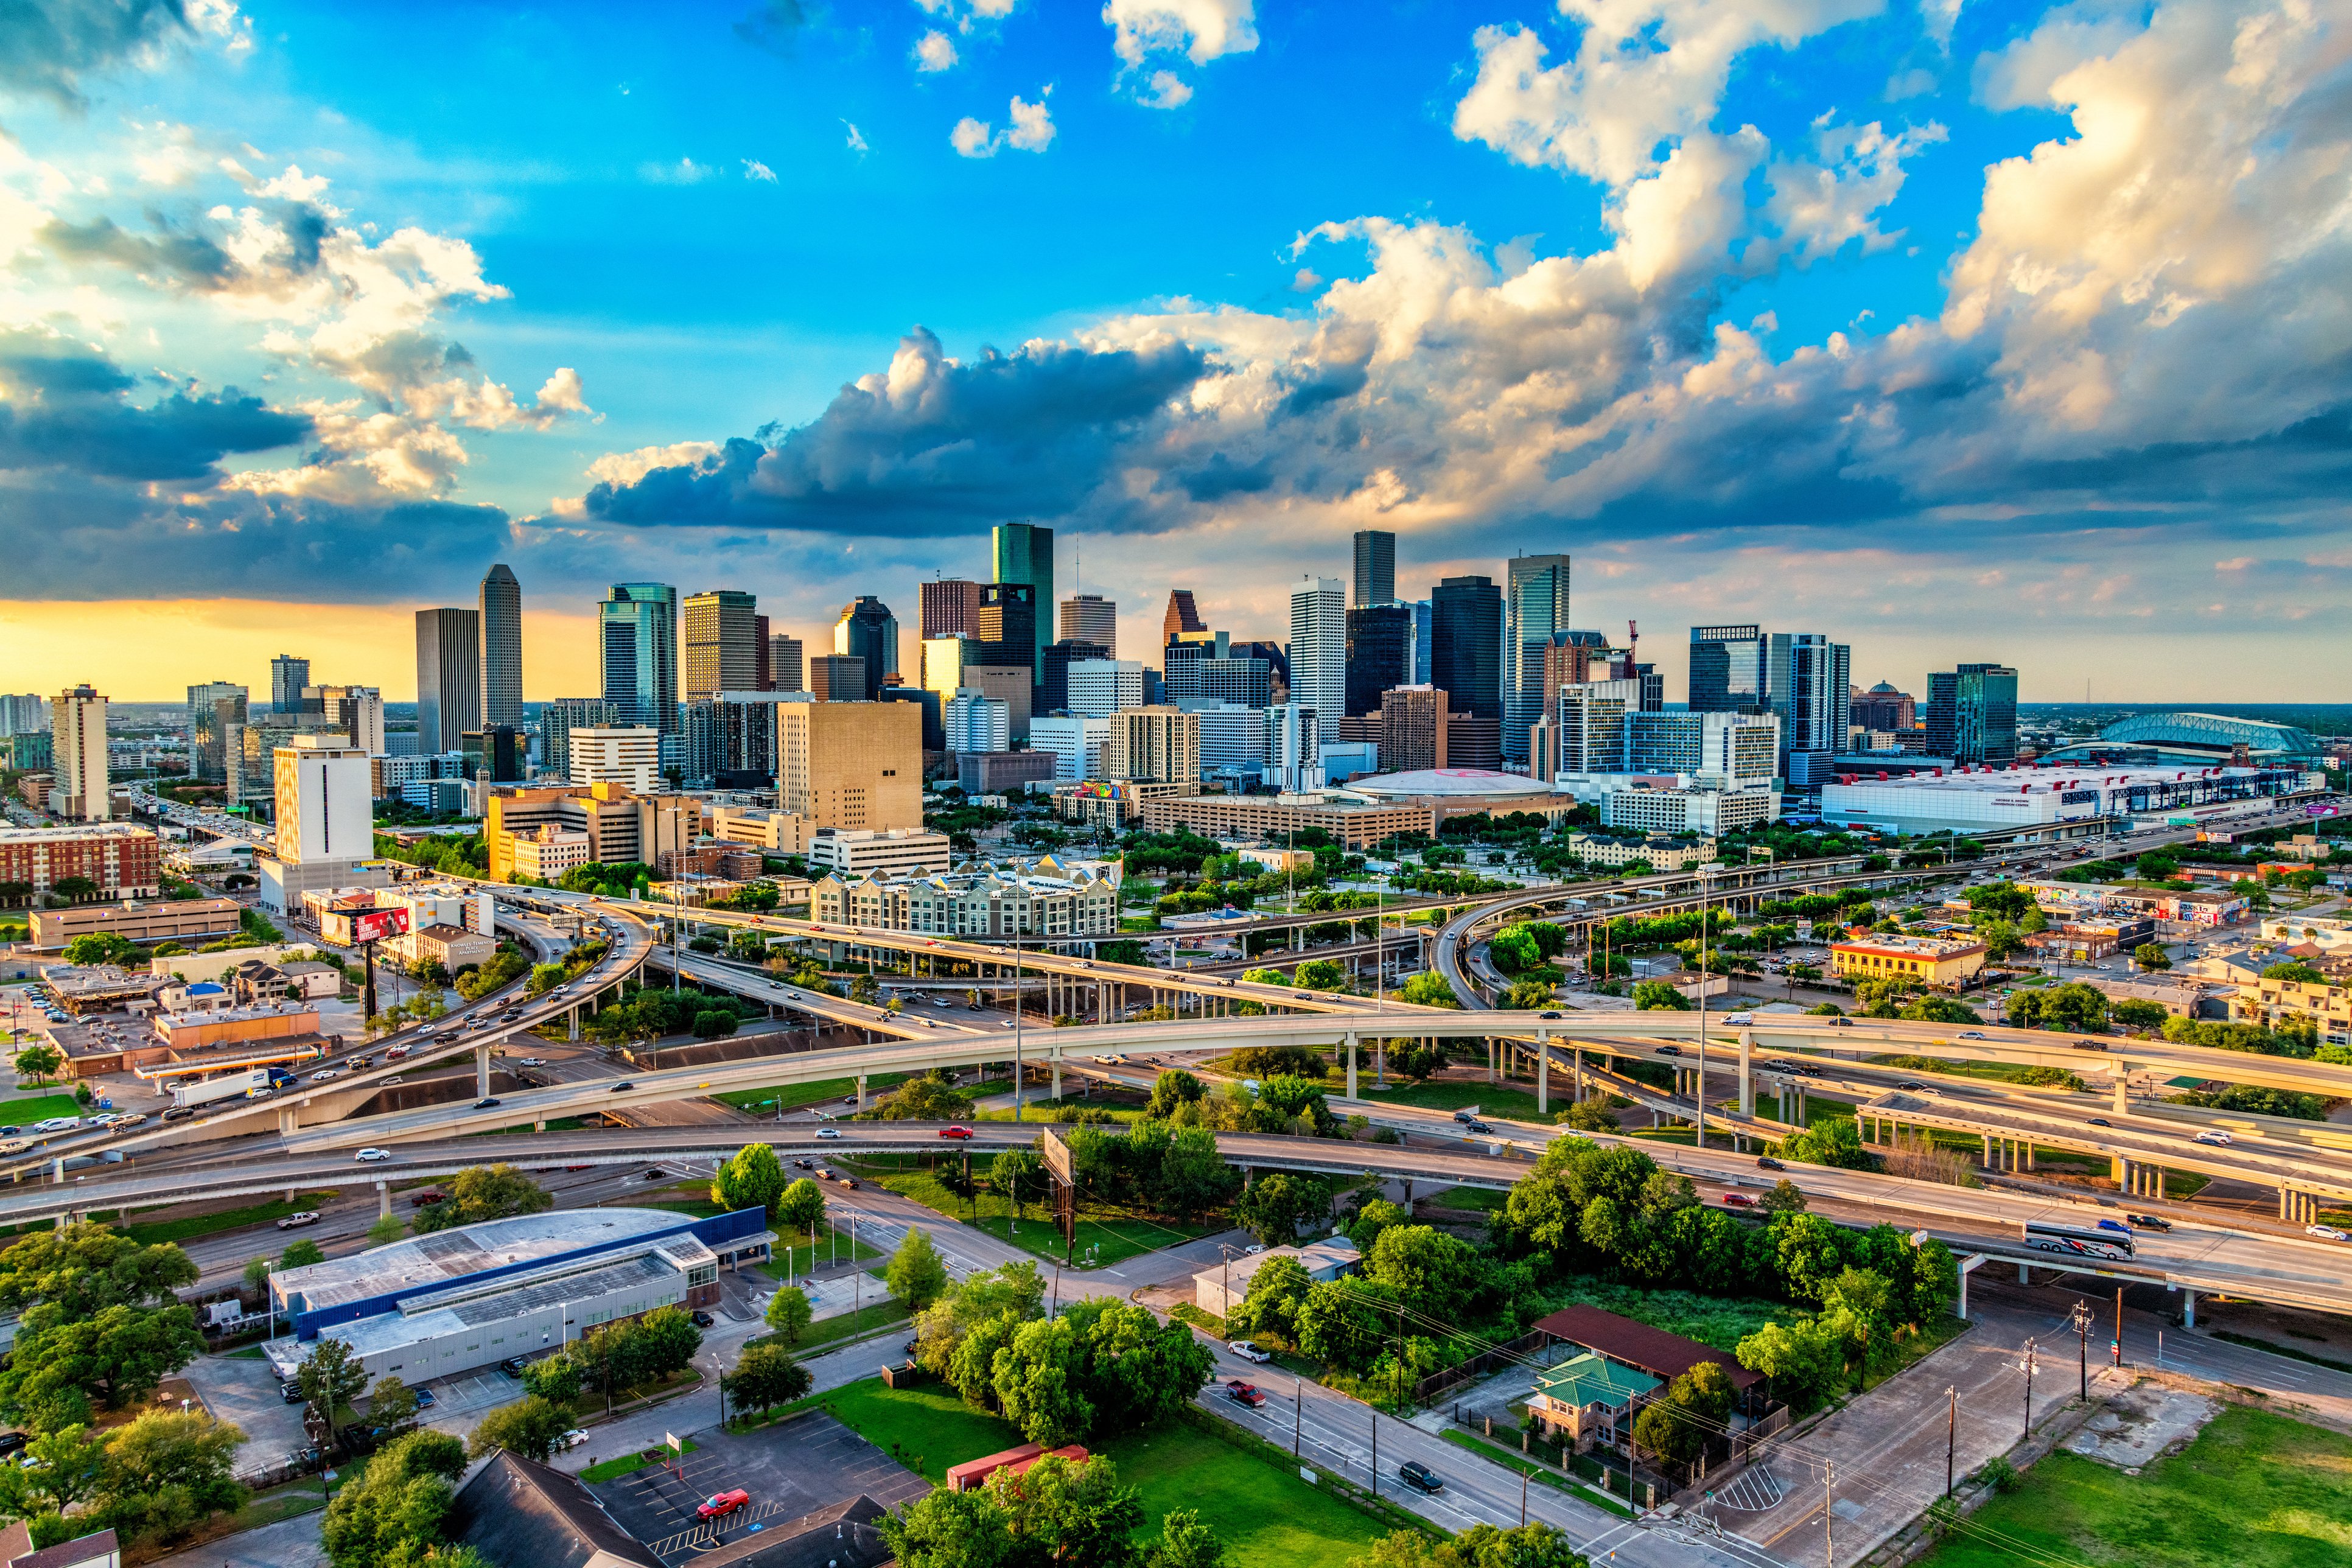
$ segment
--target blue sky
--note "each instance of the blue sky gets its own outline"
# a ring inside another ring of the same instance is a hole
[[[1343,570],[1350,529],[1394,528],[1405,588],[1529,549],[1576,554],[1580,622],[1643,621],[1662,646],[1695,621],[1747,617],[1849,637],[1858,677],[1915,685],[1951,658],[2008,658],[2034,695],[2352,698],[2340,650],[2352,542],[2345,514],[2349,26],[2302,0],[2047,6],[1957,0],[1528,0],[1347,5],[1220,0],[932,0],[555,9],[36,1],[0,89],[0,539],[23,570],[0,622],[53,637],[57,604],[193,605],[160,687],[194,679],[223,616],[271,631],[321,601],[363,617],[464,597],[490,560],[511,561],[551,640],[614,578],[752,587],[778,621],[822,640],[839,603],[878,591],[911,623],[918,577],[982,574],[985,529],[1015,515],[1053,524],[1141,646],[1179,584],[1239,635],[1279,635],[1288,581]],[[585,637],[533,659],[533,696],[582,687]],[[408,686],[395,646],[374,678]]]

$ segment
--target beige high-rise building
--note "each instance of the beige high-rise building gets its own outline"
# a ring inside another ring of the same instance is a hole
[[[688,596],[680,606],[683,630],[681,699],[688,701],[709,698],[722,691],[757,690],[761,652],[755,595],[736,590],[712,590]]]
[[[299,734],[272,752],[277,859],[290,865],[355,861],[373,858],[372,769],[369,752],[333,734]]]
[[[884,830],[922,828],[922,708],[912,702],[831,701],[777,705],[778,810],[805,817],[812,827]]]
[[[109,699],[85,683],[61,694],[52,703],[52,780],[48,807],[55,816],[76,821],[94,821],[110,818],[110,807],[107,721]]]
[[[585,835],[585,861],[607,865],[637,864],[658,865],[660,855],[691,848],[705,828],[699,803],[688,795],[638,795],[620,783],[608,781],[584,786],[502,789],[488,796],[484,828],[490,880],[509,881],[526,871],[522,864],[533,852],[518,850],[519,840],[551,826],[559,834]]]
[[[1200,723],[1198,715],[1168,706],[1146,706],[1119,710],[1108,716],[1108,733],[1103,754],[1103,771],[1106,780],[1145,783],[1171,783],[1196,788],[1200,778]]]
[[[648,792],[657,787],[660,781],[660,732],[651,728],[583,726],[569,731],[570,782],[578,787],[614,782],[635,791]]]

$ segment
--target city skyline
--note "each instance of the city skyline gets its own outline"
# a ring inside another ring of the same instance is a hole
[[[530,700],[586,690],[586,605],[615,580],[740,589],[812,647],[840,605],[873,594],[910,624],[933,569],[986,574],[990,530],[1025,521],[1055,534],[1060,576],[1121,605],[1120,647],[1147,647],[1168,587],[1191,584],[1236,636],[1280,636],[1289,580],[1347,572],[1356,532],[1394,533],[1400,595],[1530,552],[1576,558],[1578,622],[1811,626],[1853,646],[1859,683],[2006,658],[2029,699],[2345,700],[2352,673],[2325,653],[2352,595],[2342,482],[2344,201],[2352,125],[2331,83],[2343,20],[2284,0],[2175,0],[2087,23],[2071,6],[1870,8],[1815,0],[1714,27],[1692,6],[1430,5],[1363,30],[1341,16],[1214,0],[1151,26],[1011,7],[881,11],[862,26],[793,6],[745,22],[622,12],[512,22],[546,115],[512,117],[504,49],[459,44],[425,67],[388,13],[135,6],[64,51],[31,40],[0,79],[10,233],[0,395],[23,427],[0,445],[1,626],[30,689],[92,681],[140,701],[302,647],[320,668],[406,698],[396,625],[413,607],[467,604],[495,562],[527,584],[523,682]],[[918,218],[958,235],[959,267],[902,239]]]

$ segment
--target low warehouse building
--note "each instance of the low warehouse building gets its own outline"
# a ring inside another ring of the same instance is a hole
[[[773,1239],[762,1207],[690,1221],[665,1209],[603,1208],[544,1213],[456,1227],[270,1276],[276,1308],[293,1326],[293,1333],[264,1347],[275,1365],[289,1376],[321,1333],[345,1341],[373,1378],[394,1373],[413,1384],[557,1348],[598,1327],[668,1305],[701,1309],[718,1301],[718,1268],[768,1258]]]
[[[1294,1258],[1305,1268],[1312,1281],[1329,1281],[1356,1272],[1361,1258],[1354,1243],[1344,1236],[1336,1236],[1304,1247],[1278,1247],[1234,1258],[1217,1268],[1202,1270],[1195,1275],[1195,1304],[1202,1310],[1223,1319],[1245,1298],[1251,1281],[1261,1268],[1277,1258]]]

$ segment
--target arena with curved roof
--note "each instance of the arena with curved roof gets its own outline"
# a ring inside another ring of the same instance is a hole
[[[2325,752],[2315,736],[2300,728],[2275,722],[2209,713],[2181,711],[2133,714],[2104,727],[2097,741],[2074,744],[2047,754],[2042,761],[2065,763],[2194,761],[2228,763],[2233,760],[2286,765],[2316,761]]]

